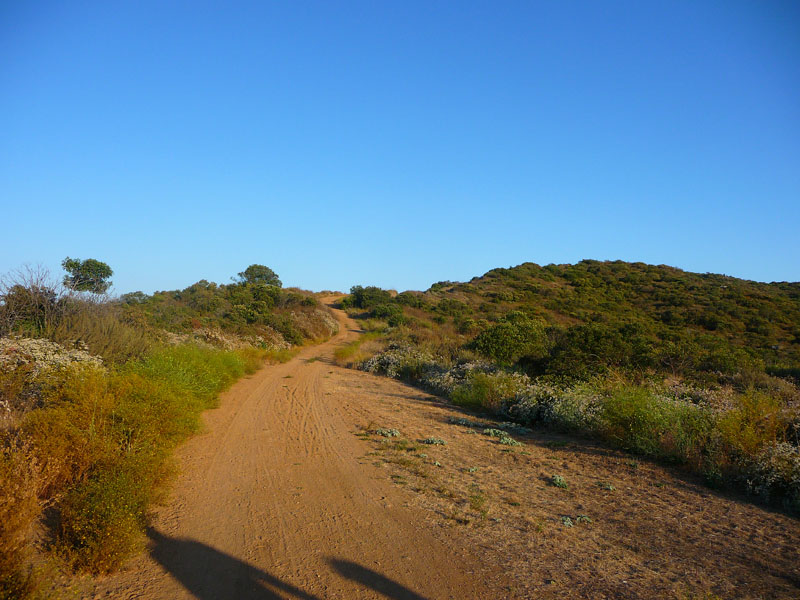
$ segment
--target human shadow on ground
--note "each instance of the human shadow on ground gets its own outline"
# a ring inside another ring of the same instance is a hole
[[[377,572],[353,562],[329,557],[327,561],[339,574],[349,579],[375,591],[393,600],[427,600],[427,599],[399,583]]]
[[[149,527],[146,533],[151,540],[150,555],[189,591],[197,600],[281,600],[287,596],[303,600],[322,600],[317,597],[279,579],[236,558],[197,541],[166,536]]]

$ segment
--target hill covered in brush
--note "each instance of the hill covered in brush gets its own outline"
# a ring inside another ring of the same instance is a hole
[[[711,484],[742,489],[800,511],[800,283],[759,283],[720,275],[691,273],[667,266],[586,260],[574,265],[537,265],[529,262],[510,269],[495,269],[468,282],[438,282],[425,291],[396,293],[371,286],[355,286],[342,303],[353,316],[361,319],[368,334],[337,353],[338,362],[408,381],[472,410],[487,411],[527,427],[542,426],[593,437],[638,454],[679,463],[705,476]]]
[[[149,295],[138,292],[123,295],[118,302],[125,320],[145,325],[149,328],[225,344],[225,339],[234,338],[256,346],[284,348],[311,340],[329,337],[338,327],[336,321],[312,293],[295,288],[287,289],[261,282],[242,281],[229,284],[219,284],[202,280],[182,290],[159,291]]]
[[[537,265],[529,262],[509,269],[497,268],[466,283],[438,282],[425,292],[404,292],[395,297],[374,288],[355,288],[349,302],[395,324],[423,331],[437,331],[436,335],[416,335],[421,340],[436,338],[442,347],[469,349],[505,365],[517,365],[531,375],[550,374],[582,378],[611,369],[650,370],[679,374],[765,372],[798,375],[800,364],[800,283],[759,283],[721,275],[689,273],[673,267],[621,262],[603,262],[587,260],[574,265]]]

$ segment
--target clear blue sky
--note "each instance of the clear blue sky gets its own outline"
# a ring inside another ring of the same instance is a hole
[[[641,261],[761,280],[800,280],[800,3],[767,1],[567,2],[183,2],[49,2],[0,0],[0,273],[28,263],[46,265],[58,274],[64,256],[105,260],[115,269],[115,292],[182,288],[202,278],[224,282],[253,262],[269,265],[289,284],[312,289],[344,289],[359,283],[420,290],[441,279],[464,280],[498,266],[574,262],[585,258]]]

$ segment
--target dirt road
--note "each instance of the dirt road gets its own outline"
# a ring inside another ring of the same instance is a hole
[[[424,511],[410,504],[411,493],[392,484],[365,456],[368,448],[354,435],[372,410],[355,390],[363,379],[378,380],[370,375],[338,368],[331,361],[335,348],[357,336],[356,325],[338,310],[341,332],[324,344],[304,349],[288,363],[269,367],[238,383],[222,397],[221,407],[205,414],[206,429],[179,450],[180,473],[169,504],[159,511],[149,535],[150,547],[123,572],[98,584],[94,597],[167,599],[178,598],[220,599],[323,598],[459,599],[500,597],[496,588],[489,590],[487,580],[497,581],[497,574],[486,572],[456,531],[431,525]],[[389,388],[400,384],[382,379]]]

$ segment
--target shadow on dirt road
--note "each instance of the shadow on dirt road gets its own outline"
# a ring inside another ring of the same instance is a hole
[[[380,593],[393,600],[427,600],[427,599],[395,581],[384,576],[377,572],[350,561],[338,559],[328,558],[329,564],[341,575],[368,588]]]
[[[197,541],[166,536],[150,527],[146,532],[151,541],[150,555],[198,600],[281,600],[288,596],[302,600],[323,600],[317,596],[306,592],[236,558]],[[392,600],[428,600],[403,585],[377,572],[347,560],[328,558],[328,562],[337,573],[364,588],[372,590]]]
[[[150,555],[160,564],[194,596],[200,600],[283,600],[287,594],[294,598],[305,600],[322,600],[317,597],[280,580],[272,575],[202,543],[186,539],[168,537],[151,528],[146,532],[151,541]]]

